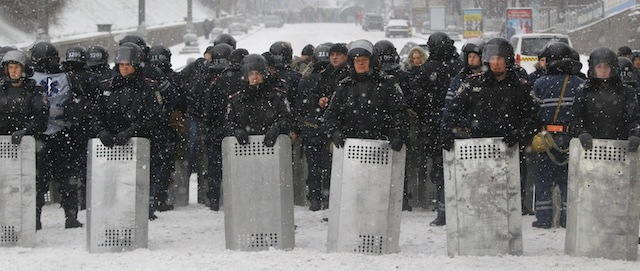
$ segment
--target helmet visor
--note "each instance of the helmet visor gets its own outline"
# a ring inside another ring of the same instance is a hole
[[[115,58],[115,63],[119,64],[121,63],[140,64],[140,52],[134,49],[134,48],[122,46],[123,47],[118,48]]]

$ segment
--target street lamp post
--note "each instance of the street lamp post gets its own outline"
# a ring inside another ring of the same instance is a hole
[[[50,37],[48,33],[48,8],[49,0],[38,0],[38,6],[36,15],[37,17],[36,41],[37,42],[45,41],[50,42]]]

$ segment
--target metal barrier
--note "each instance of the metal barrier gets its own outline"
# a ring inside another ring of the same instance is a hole
[[[637,152],[627,152],[627,141],[593,139],[593,149],[583,150],[578,138],[570,141],[567,212],[567,225],[565,243],[565,253],[572,256],[576,256],[617,260],[637,260],[638,254],[638,238],[640,207],[640,187],[639,178],[640,160]]]
[[[148,139],[142,138],[132,138],[127,145],[110,148],[103,146],[99,139],[91,139],[88,146],[87,189],[87,247],[90,253],[130,251],[139,248],[146,248],[148,240],[149,190],[150,144]]]
[[[343,148],[334,148],[332,166],[330,194],[328,239],[327,252],[353,252],[369,254],[383,254],[399,252],[399,242],[406,152],[405,147],[398,152],[391,150],[388,141],[356,139],[347,139]]]
[[[263,143],[264,136],[250,136],[247,144],[239,145],[235,137],[227,137],[222,141],[223,189],[223,205],[225,220],[225,234],[226,248],[232,250],[253,251],[266,250],[270,247],[287,250],[293,249],[295,244],[294,235],[293,191],[292,174],[291,142],[288,136],[280,135],[273,147],[266,147]]]
[[[24,136],[20,145],[11,144],[11,136],[6,136],[0,136],[0,247],[34,247],[36,239],[35,213],[36,183],[35,140],[32,136]]]
[[[523,251],[519,163],[519,152],[517,146],[508,148],[501,138],[477,138],[473,139],[456,139],[453,151],[444,151],[444,174],[446,211],[447,243],[448,255],[478,256],[507,254],[516,255],[521,255]]]

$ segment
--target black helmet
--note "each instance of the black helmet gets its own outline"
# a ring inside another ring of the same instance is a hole
[[[567,44],[563,42],[557,41],[550,41],[545,47],[541,55],[546,58],[547,64],[547,74],[571,74],[573,70],[573,65],[574,61],[572,48]]]
[[[448,45],[453,46],[454,42],[446,33],[440,32],[435,32],[429,36],[427,43],[430,53],[434,50],[436,50],[442,46]]]
[[[315,63],[319,63],[324,62],[324,64],[325,64],[329,63],[330,59],[330,52],[331,46],[323,44],[321,44],[314,49],[313,56],[313,62]]]
[[[115,63],[118,64],[125,62],[131,63],[133,65],[137,68],[141,67],[143,64],[143,51],[139,46],[131,42],[127,42],[120,45],[116,52],[115,59]]]
[[[170,49],[162,45],[151,46],[149,53],[149,61],[152,66],[160,67],[161,69],[164,68],[170,68],[171,66],[171,57],[172,55]]]
[[[51,43],[43,41],[44,42],[39,42],[29,49],[31,56],[32,63],[40,70],[48,69],[59,65],[60,60],[57,48]]]
[[[271,53],[267,51],[261,54],[265,59],[267,63],[268,66],[275,66],[275,62]]]
[[[462,51],[461,58],[463,64],[464,62],[464,65],[469,66],[468,59],[469,54],[474,53],[480,57],[481,59],[482,55],[482,52],[484,48],[485,44],[484,40],[479,38],[474,38],[467,40],[467,42],[462,46],[461,53]],[[470,65],[470,68],[475,69],[479,68],[479,66],[475,66],[471,67]]]
[[[571,53],[572,51],[571,57],[573,61],[573,63],[572,74],[577,75],[581,74],[581,71],[583,66],[581,61],[580,60],[580,56],[578,52],[573,48],[571,48]]]
[[[143,52],[143,63],[144,61],[148,57],[149,51],[150,49],[145,40],[141,37],[137,35],[127,35],[119,41],[119,45],[123,45],[123,44],[128,42],[133,43],[139,46],[139,47]]]
[[[249,55],[249,53],[246,49],[242,48],[239,48],[234,50],[229,54],[229,58],[228,58],[231,65],[239,65],[244,57],[248,55]]]
[[[84,47],[80,46],[72,46],[67,49],[66,55],[65,62],[74,62],[83,63],[83,65],[86,61],[86,51]]]
[[[512,46],[506,39],[502,38],[493,38],[485,44],[483,51],[482,60],[483,63],[489,63],[492,56],[500,56],[504,58],[506,62],[507,67],[512,67],[515,63],[514,55],[514,51]]]
[[[607,63],[611,68],[611,73],[609,78],[618,77],[620,73],[620,70],[618,64],[618,57],[616,53],[612,50],[605,47],[601,47],[596,49],[590,54],[588,62],[589,66],[588,76],[595,78],[595,68],[597,64],[603,63]]]
[[[390,41],[386,40],[380,40],[374,45],[374,49],[378,55],[378,59],[381,64],[382,71],[387,71],[397,69],[399,66],[399,62],[400,58],[394,45]]]
[[[271,54],[274,61],[275,66],[279,68],[283,68],[288,66],[291,64],[292,58],[293,53],[292,48],[290,43],[285,41],[277,41],[271,45],[269,51]]]
[[[620,46],[622,47],[618,48],[618,56],[622,56],[631,55],[632,53],[632,51],[630,47],[626,46]]]
[[[313,56],[314,52],[314,46],[310,44],[307,44],[302,50],[301,55]]]
[[[241,65],[244,79],[247,80],[250,72],[254,70],[262,74],[265,79],[268,78],[269,74],[267,63],[267,61],[262,55],[256,54],[250,54],[245,56],[241,62]]]
[[[619,58],[618,56],[618,63],[620,70],[620,74],[621,80],[625,83],[630,83],[635,84],[636,82],[636,77],[634,73],[634,69],[633,64],[627,57],[620,56]]]
[[[236,39],[232,36],[229,34],[224,33],[217,36],[214,40],[214,45],[217,45],[223,43],[230,45],[233,49],[236,49]]]
[[[84,47],[78,46],[73,46],[68,48],[66,54],[65,61],[62,62],[63,69],[67,71],[82,69],[86,66],[86,51]]]
[[[88,67],[92,67],[104,65],[108,64],[109,54],[105,48],[99,45],[93,45],[95,46],[90,46],[87,50],[87,65]]]
[[[212,57],[210,69],[221,71],[225,69],[229,66],[229,57],[232,51],[233,51],[233,47],[227,44],[223,43],[222,44],[218,44],[213,47],[211,51]]]

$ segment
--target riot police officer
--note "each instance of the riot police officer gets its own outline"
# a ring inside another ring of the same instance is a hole
[[[366,40],[358,40],[351,43],[351,47],[348,52],[348,60],[351,65],[349,76],[340,82],[330,101],[329,105],[324,115],[325,122],[321,126],[331,139],[335,147],[339,148],[343,147],[346,139],[351,138],[386,140],[390,142],[391,148],[395,151],[400,151],[404,144],[407,130],[407,109],[401,89],[392,78],[381,73],[375,69],[377,60],[372,43]]]

